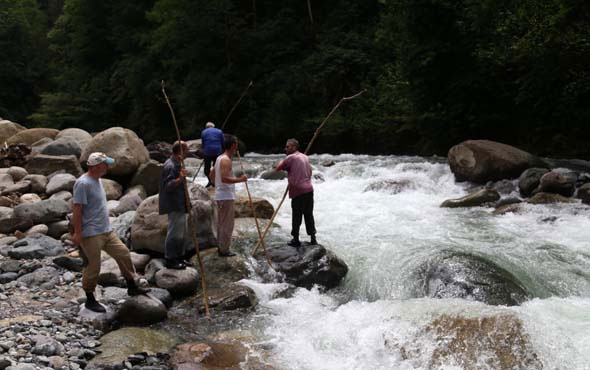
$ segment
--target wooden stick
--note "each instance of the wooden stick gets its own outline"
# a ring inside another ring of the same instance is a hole
[[[320,125],[316,130],[304,153],[306,156],[311,148],[320,131],[330,117],[337,109],[341,104],[346,101],[351,100],[359,96],[365,92],[364,88],[363,90],[353,96],[340,98],[340,100],[329,113]],[[272,224],[285,199],[289,189],[288,184],[280,202],[272,216],[269,223],[265,229],[256,246],[252,254],[254,256],[269,230]]]
[[[248,196],[250,206],[252,210],[259,238],[259,240],[263,239],[260,227],[256,213],[253,203],[250,191],[249,190],[248,183],[246,180],[245,184]],[[264,241],[261,242],[262,246],[266,256],[267,262],[270,268],[274,270],[271,260],[270,256],[266,247]],[[245,173],[243,165],[239,151],[236,152],[242,173]]]
[[[199,250],[198,242],[196,236],[196,232],[192,215],[192,208],[190,200],[190,195],[188,191],[188,187],[186,178],[183,179],[183,184],[185,192],[185,200],[188,216],[189,226],[193,243],[196,249],[201,278],[203,293],[203,297],[207,319],[210,318],[206,280],[206,276],[201,256]],[[165,90],[165,84],[163,80],[161,82],[161,89],[171,113],[176,131],[178,142],[182,142],[178,126],[176,121],[174,112]],[[181,144],[181,169],[185,169],[183,157],[184,153],[184,149]]]
[[[245,95],[249,88],[253,85],[253,81],[250,81],[250,82],[241,95],[238,100],[231,109],[221,127],[222,132],[231,115],[235,109],[239,104]],[[204,159],[200,165],[197,171],[193,177],[192,182],[194,182],[200,170],[204,163]]]

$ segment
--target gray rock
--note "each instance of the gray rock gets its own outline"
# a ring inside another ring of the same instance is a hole
[[[131,228],[136,211],[128,211],[118,216],[111,224],[118,237],[129,247],[131,239]]]
[[[155,281],[157,286],[161,288],[166,289],[174,296],[184,296],[189,295],[197,291],[200,286],[200,274],[193,268],[188,268],[181,270],[175,270],[166,268],[159,271],[155,274]]]
[[[147,196],[147,194],[143,185],[134,185],[127,189],[127,190],[124,195],[136,195],[140,197],[143,201]]]
[[[65,250],[60,242],[48,236],[40,234],[33,234],[12,244],[13,249],[7,253],[11,258],[20,259],[34,259],[43,258],[49,256],[57,256],[65,253]]]
[[[143,186],[145,190],[147,195],[150,196],[158,193],[159,181],[157,181],[160,177],[164,165],[154,160],[149,160],[149,161],[140,165],[133,177],[131,181],[131,186],[139,185]]]
[[[541,159],[517,148],[504,144],[486,140],[468,140],[457,145],[451,148],[448,153],[448,159],[451,170],[454,174],[457,181],[470,181],[481,184],[492,181],[515,178],[519,176],[524,170],[534,167],[546,167],[548,164]]]
[[[8,272],[0,274],[0,284],[5,284],[15,280],[18,278],[18,274],[14,272]]]
[[[512,274],[491,262],[480,257],[469,255],[457,254],[441,256],[423,265],[418,272],[418,280],[422,282],[417,297],[424,296],[435,298],[459,298],[486,303],[492,305],[519,305],[528,299],[528,294],[520,282]]]
[[[22,180],[17,182],[12,185],[5,187],[1,193],[1,194],[22,193],[20,194],[29,192],[31,188],[31,184],[30,181],[26,180]]]
[[[60,355],[64,351],[64,347],[61,343],[54,339],[43,335],[37,335],[33,337],[35,345],[32,351],[33,354],[41,355],[46,356]]]
[[[127,299],[120,308],[117,314],[117,319],[125,324],[138,325],[148,325],[162,321],[167,318],[167,310],[165,305],[160,300],[144,295],[139,295]]]
[[[275,246],[268,248],[269,255],[276,270],[283,273],[287,282],[300,287],[310,288],[315,285],[330,289],[336,287],[346,275],[348,271],[348,267],[342,260],[320,245],[310,245],[304,242],[301,247],[295,248],[285,245]],[[264,254],[261,250],[255,258],[264,259]],[[266,267],[266,263],[260,265]]]
[[[579,187],[576,192],[575,196],[576,198],[581,199],[584,204],[590,204],[590,183],[586,183]]]
[[[263,179],[266,180],[279,180],[286,179],[288,174],[284,171],[277,171],[273,169],[265,171],[259,176]]]
[[[7,173],[0,173],[0,192],[6,188],[11,186],[14,185],[14,181],[12,177]]]
[[[21,180],[26,176],[28,175],[28,173],[24,168],[16,166],[13,166],[8,169],[7,173],[13,178],[13,181],[17,182]]]
[[[64,221],[59,221],[48,224],[48,230],[47,235],[58,240],[63,234],[68,232],[68,225],[70,223],[66,220],[62,220]]]
[[[146,265],[144,275],[148,282],[155,284],[156,280],[155,281],[155,276],[157,272],[165,268],[165,264],[164,259],[163,259],[155,258],[157,259],[153,259]]]
[[[513,181],[509,180],[500,180],[500,181],[489,183],[485,186],[487,187],[498,192],[500,194],[506,195],[510,194],[515,191],[516,191],[517,187],[517,186]]]
[[[105,191],[107,200],[116,200],[122,197],[122,187],[120,184],[113,180],[102,178],[101,177],[100,181]]]
[[[120,215],[126,212],[130,211],[134,211],[138,208],[142,201],[141,197],[135,194],[127,194],[119,199],[119,204],[114,210],[114,215]]]
[[[240,195],[236,195],[234,206],[234,214],[235,218],[254,217],[251,205],[248,196]],[[274,213],[274,208],[269,201],[263,198],[255,197],[251,198],[256,214],[256,218],[266,219],[270,219]]]
[[[54,199],[49,199],[33,204],[23,204],[19,205],[14,208],[14,217],[18,219],[30,221],[33,224],[46,224],[64,219],[67,213],[70,212],[70,207],[66,201]]]
[[[251,288],[238,284],[230,284],[230,285],[221,289],[218,288],[209,290],[208,302],[210,307],[221,311],[226,311],[250,308],[256,306],[257,302],[256,294]],[[205,312],[204,302],[203,304],[201,300],[198,308],[200,312]]]
[[[22,283],[29,287],[32,287],[41,285],[44,283],[52,281],[57,282],[59,279],[59,273],[55,268],[46,266],[38,269],[33,272],[19,277],[17,281]]]
[[[532,204],[544,204],[565,203],[576,203],[577,201],[573,199],[568,198],[558,194],[539,192],[534,195],[534,196],[530,198],[525,202]]]
[[[416,184],[411,181],[407,180],[383,180],[372,183],[364,189],[364,192],[373,191],[377,191],[384,192],[392,194],[397,194],[404,191],[409,190],[416,189]]]
[[[46,188],[46,194],[51,195],[61,191],[67,191],[71,192],[76,181],[76,177],[68,173],[64,174],[58,174],[52,177],[49,181]]]
[[[14,209],[7,207],[0,207],[0,233],[11,233],[14,229],[17,223],[17,219],[14,214]]]
[[[163,303],[167,308],[171,307],[173,302],[173,298],[169,291],[165,289],[160,288],[152,287],[150,292],[146,295],[154,299],[156,299]]]
[[[21,262],[17,260],[6,260],[0,264],[0,270],[3,272],[16,272],[20,271],[21,267]]]
[[[22,179],[30,182],[31,186],[31,191],[35,193],[40,194],[45,193],[46,188],[48,181],[47,177],[43,175],[33,174],[29,174]]]
[[[531,196],[533,192],[538,186],[540,182],[541,177],[545,174],[549,172],[549,170],[545,168],[529,168],[523,172],[520,176],[518,181],[518,185],[520,193],[523,197],[527,197]]]
[[[61,137],[46,145],[40,152],[41,154],[48,155],[56,156],[69,155],[73,155],[79,158],[81,154],[82,150],[80,146],[73,137]]]
[[[77,272],[81,272],[83,267],[82,268],[83,262],[81,258],[73,258],[66,256],[59,256],[61,257],[54,258],[52,261],[55,265],[70,271]]]
[[[64,273],[62,277],[65,283],[70,283],[74,281],[76,277],[72,272],[68,271]]]
[[[555,169],[550,172],[543,175],[540,179],[539,186],[535,189],[534,193],[541,192],[559,194],[568,197],[573,196],[575,189],[575,185],[577,181],[578,177],[576,173],[565,169]]]
[[[480,190],[463,197],[457,199],[453,199],[445,200],[441,205],[441,207],[453,208],[462,207],[474,207],[483,205],[489,203],[495,202],[499,200],[500,196],[498,192],[494,190],[485,188]]]
[[[64,190],[51,195],[49,199],[60,200],[62,200],[69,203],[71,200],[73,196],[71,192]]]
[[[56,171],[62,170],[77,177],[79,177],[83,172],[77,157],[73,155],[61,156],[55,156],[39,154],[30,159],[26,166],[27,171],[30,173],[38,174],[47,176]]]
[[[0,118],[0,145],[4,145],[5,141],[14,135],[22,131],[26,130],[26,128],[17,123],[6,120]]]
[[[48,231],[48,227],[47,226],[43,224],[38,224],[40,225],[35,225],[26,231],[25,230],[24,235],[29,236],[33,235],[34,234],[41,234],[46,235]]]

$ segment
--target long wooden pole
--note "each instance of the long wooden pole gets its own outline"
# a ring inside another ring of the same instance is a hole
[[[320,131],[330,117],[337,109],[342,103],[346,101],[351,100],[363,94],[366,90],[363,90],[358,93],[352,96],[348,97],[344,97],[340,99],[340,100],[329,113],[320,125],[316,130],[311,140],[307,146],[304,154],[307,155],[311,147],[318,135]],[[289,187],[288,184],[280,202],[272,216],[269,223],[265,229],[257,244],[256,245],[252,254],[254,257],[259,247],[263,242],[265,237],[269,230],[285,199],[288,193]]]
[[[199,251],[199,247],[196,235],[196,232],[192,215],[192,210],[186,177],[183,180],[183,184],[185,192],[185,202],[188,214],[189,226],[193,243],[196,249],[201,278],[203,293],[203,297],[207,319],[210,317],[208,299],[208,295],[206,281],[206,276],[203,262]],[[182,142],[178,125],[177,124],[174,111],[166,93],[163,79],[161,82],[161,89],[171,113],[176,131],[178,142]],[[181,169],[185,169],[183,157],[185,153],[184,154],[184,149],[181,144]]]
[[[242,93],[237,101],[231,109],[225,119],[220,129],[223,131],[231,115],[246,94],[249,89],[253,84],[253,81],[250,81],[248,85]],[[200,170],[204,163],[204,159],[200,165],[192,180],[194,182]]]
[[[262,234],[252,199],[250,191],[249,190],[248,183],[246,180],[245,184],[248,196],[249,204],[252,210],[253,216],[254,217],[257,230],[259,238],[259,240],[262,239]],[[271,260],[270,256],[266,247],[264,241],[261,242],[262,246],[265,253],[268,265],[274,270]],[[236,152],[242,173],[245,173],[244,168],[239,151]]]

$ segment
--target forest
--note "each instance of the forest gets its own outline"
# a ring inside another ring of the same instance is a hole
[[[323,118],[340,99],[366,89],[364,95],[342,105],[323,130],[314,147],[314,152],[384,154],[445,155],[450,147],[466,139],[490,139],[513,145],[542,156],[590,158],[590,2],[581,0],[130,0],[0,0],[0,117],[31,127],[82,128],[93,133],[115,125],[134,129],[147,143],[157,140],[174,141],[175,134],[170,115],[159,88],[164,79],[184,137],[197,139],[207,120],[220,125],[250,81],[254,82],[224,128],[245,142],[249,151],[279,152],[287,138],[294,137],[306,144]]]

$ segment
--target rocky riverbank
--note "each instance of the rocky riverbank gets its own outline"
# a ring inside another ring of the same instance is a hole
[[[154,370],[172,368],[234,368],[245,362],[252,368],[268,369],[263,360],[249,355],[244,343],[250,340],[239,335],[227,335],[227,327],[218,330],[209,322],[189,335],[174,336],[166,328],[171,317],[202,317],[204,310],[201,276],[196,268],[181,270],[166,269],[161,258],[167,224],[167,217],[158,215],[157,182],[164,162],[172,152],[170,143],[159,142],[146,145],[133,131],[116,127],[92,135],[80,129],[57,130],[40,128],[27,129],[13,122],[0,120],[0,234],[0,369],[23,370],[42,368],[64,369],[99,368]],[[305,246],[297,250],[277,242],[267,245],[274,264],[270,268],[262,251],[254,258],[247,257],[258,236],[247,197],[240,195],[235,204],[236,226],[234,234],[238,256],[224,259],[213,253],[216,246],[216,206],[210,191],[199,185],[190,184],[193,217],[196,221],[199,248],[207,274],[208,302],[213,316],[218,318],[246,316],[256,309],[257,299],[253,289],[239,282],[254,273],[269,281],[308,287],[315,285],[329,289],[338,285],[347,273],[347,267],[340,259],[321,246]],[[104,253],[96,296],[108,311],[102,315],[83,308],[85,297],[81,288],[82,261],[68,234],[66,216],[71,212],[73,184],[84,171],[85,159],[94,151],[103,151],[116,161],[102,181],[107,196],[112,225],[119,236],[132,251],[132,260],[140,276],[139,283],[150,286],[152,291],[145,296],[127,297],[124,281],[114,260]],[[194,174],[200,165],[200,140],[190,140],[191,157],[185,161],[190,174]],[[263,198],[253,198],[256,214],[262,218],[270,218],[275,209]],[[247,166],[246,172],[258,171]],[[192,261],[198,267],[196,255]]]

